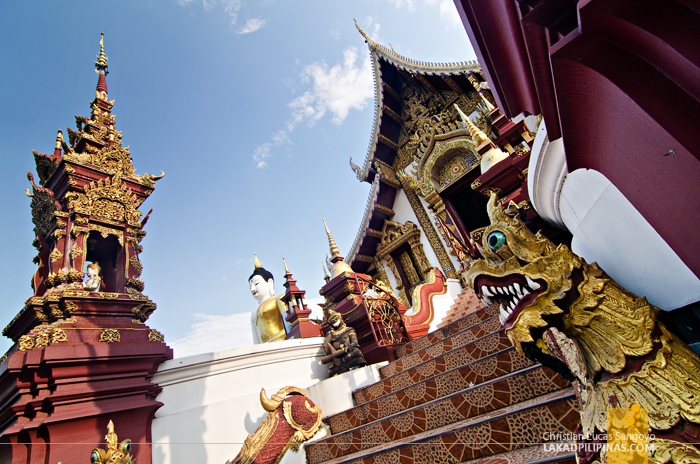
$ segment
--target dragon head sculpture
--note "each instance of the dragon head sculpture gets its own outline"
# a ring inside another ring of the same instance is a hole
[[[564,245],[556,245],[539,233],[534,234],[517,218],[506,213],[496,195],[492,193],[487,208],[491,223],[482,233],[482,244],[476,244],[484,258],[473,263],[465,274],[466,280],[485,304],[500,303],[500,319],[511,342],[521,353],[557,371],[573,384],[580,406],[583,438],[588,439],[607,430],[607,409],[625,407],[634,403],[649,411],[649,427],[667,442],[661,449],[673,454],[700,435],[700,360],[685,344],[666,329],[657,319],[659,309],[623,288],[601,270],[596,263],[589,264]]]

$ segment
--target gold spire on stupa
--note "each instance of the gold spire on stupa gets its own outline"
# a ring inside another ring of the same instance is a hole
[[[254,254],[254,267],[255,269],[262,268],[262,266],[257,256],[257,254]]]
[[[101,71],[105,71],[105,75],[107,72],[106,70],[108,66],[107,63],[108,59],[104,51],[104,34],[102,31],[101,35],[100,46],[100,50],[99,55],[97,55],[98,60],[94,62],[96,69],[96,73],[99,73]]]
[[[336,257],[340,257],[343,258],[335,241],[332,236],[330,231],[326,223],[325,218],[322,218],[324,223],[325,229],[328,237],[330,250],[332,255],[332,258]]]
[[[290,274],[290,271],[288,269],[285,258],[284,257],[282,258],[283,260],[285,272],[285,274]]]
[[[454,106],[459,114],[462,120],[464,125],[468,130],[471,137],[475,144],[478,146],[485,142],[490,141],[489,137],[474,124],[467,115],[463,112],[459,106],[455,102]]]
[[[325,229],[328,237],[330,250],[332,255],[330,260],[333,265],[331,272],[331,279],[332,279],[346,272],[353,273],[355,272],[352,269],[348,264],[344,262],[344,256],[340,254],[338,246],[333,238],[324,218],[323,219]]]

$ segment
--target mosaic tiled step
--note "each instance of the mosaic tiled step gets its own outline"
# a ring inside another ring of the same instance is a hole
[[[397,348],[395,351],[397,358],[402,358],[417,351],[424,349],[431,345],[462,331],[475,326],[486,320],[495,316],[498,322],[498,308],[494,308],[493,305],[475,312],[452,323],[405,344]]]
[[[386,378],[411,368],[419,364],[456,349],[468,345],[490,343],[486,337],[491,334],[504,331],[497,317],[492,317],[478,324],[435,343],[429,346],[390,363],[380,369],[381,378]]]
[[[467,464],[564,464],[576,464],[575,453],[566,450],[552,451],[545,449],[545,444],[522,448],[492,456],[466,461]]]
[[[573,432],[579,423],[579,415],[576,410],[573,390],[568,388],[458,422],[440,426],[451,414],[457,414],[455,405],[450,409],[435,409],[430,416],[420,417],[414,415],[402,414],[388,420],[379,422],[352,432],[329,437],[306,446],[308,464],[334,464],[344,462],[363,464],[397,462],[410,464],[419,463],[456,463],[490,456],[541,443],[545,434],[563,434]]]
[[[421,398],[405,395],[402,402],[388,405],[380,414],[384,414],[382,419],[375,421],[367,421],[361,426],[339,433],[334,430],[331,439],[340,442],[366,441],[369,436],[376,443],[383,443],[407,438],[414,434],[445,426],[523,402],[568,386],[565,381],[555,382],[561,378],[548,369],[537,366],[481,385],[475,386],[437,400],[424,403]],[[341,427],[349,424],[334,424]],[[389,416],[393,409],[395,413]]]
[[[507,358],[517,352],[509,351],[500,356],[503,361],[499,370],[494,358],[491,366],[485,366],[490,372],[478,372],[461,368],[462,372],[451,371],[442,376],[432,377],[422,382],[330,417],[326,421],[334,435],[362,427],[375,421],[385,419],[400,413],[407,412],[415,416],[428,416],[430,411],[443,408],[440,402],[445,402],[444,409],[449,410],[454,403],[462,405],[458,412],[463,416],[450,416],[452,421],[465,419],[479,414],[533,398],[537,396],[568,387],[568,382],[549,369],[539,366],[528,367],[512,374],[510,370],[503,368],[513,365]],[[434,404],[430,403],[441,398],[439,402]]]
[[[475,292],[470,288],[466,286],[460,293],[437,326],[439,328],[447,325],[469,314],[482,309],[484,305]]]
[[[401,368],[398,372],[383,376],[383,380],[374,384],[359,389],[353,392],[353,397],[357,406],[372,400],[428,378],[465,365],[498,352],[513,347],[503,330],[499,331],[485,336],[466,344],[462,343],[467,337],[448,342],[447,340],[430,348],[405,358],[410,361],[403,365],[399,364],[396,368]],[[451,349],[455,343],[462,345]]]

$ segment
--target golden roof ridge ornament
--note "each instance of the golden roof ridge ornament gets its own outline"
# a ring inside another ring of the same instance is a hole
[[[357,28],[360,33],[365,39],[369,46],[372,51],[376,50],[377,44],[371,39],[368,36],[361,28],[356,20],[354,19],[355,24]]]
[[[454,106],[457,111],[461,117],[464,127],[468,129],[470,135],[475,144],[478,146],[485,142],[490,141],[489,137],[474,124],[470,119],[461,109],[456,102]]]
[[[255,269],[262,268],[262,266],[257,256],[257,254],[254,254],[254,267]]]
[[[325,218],[322,218],[324,223],[325,229],[328,237],[330,250],[332,255],[332,258],[339,257],[343,257],[340,253],[339,249],[335,241],[332,236],[330,231],[325,220]]]
[[[104,33],[101,31],[100,50],[99,55],[97,55],[98,61],[94,61],[96,69],[95,72],[98,73],[104,71],[105,75],[108,74],[108,58],[105,54],[104,49]]]
[[[285,258],[283,257],[282,257],[284,265],[285,273],[286,274],[290,274],[290,271],[288,269]]]

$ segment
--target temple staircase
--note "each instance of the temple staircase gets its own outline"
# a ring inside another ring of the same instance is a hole
[[[481,308],[395,350],[398,359],[381,368],[382,381],[352,392],[356,407],[325,419],[332,434],[305,446],[308,464],[363,463],[490,463],[509,464],[554,462],[570,464],[575,462],[574,454],[565,450],[557,452],[546,450],[543,442],[574,431],[579,421],[573,390],[564,379],[552,371],[525,358],[512,347],[499,322],[497,308]]]

